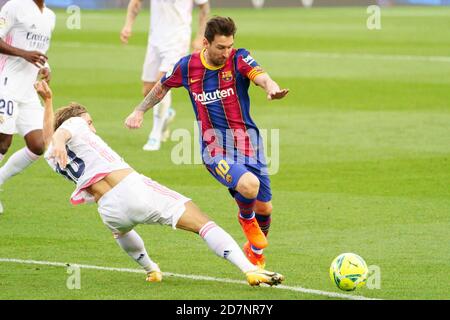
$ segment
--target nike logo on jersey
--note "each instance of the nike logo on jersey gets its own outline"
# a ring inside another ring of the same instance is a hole
[[[192,79],[191,77],[190,82],[191,84],[195,83],[201,80],[202,79]]]

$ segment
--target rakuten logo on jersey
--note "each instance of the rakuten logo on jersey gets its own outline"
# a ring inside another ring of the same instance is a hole
[[[200,94],[193,93],[194,100],[201,103],[201,104],[205,105],[219,101],[222,99],[235,95],[234,89],[232,87],[228,89],[221,90],[217,89],[216,91],[210,92],[203,92]]]

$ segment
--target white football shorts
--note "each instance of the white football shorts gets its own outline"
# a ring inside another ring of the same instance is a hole
[[[30,132],[36,130],[43,130],[44,109],[39,101],[39,100],[23,103],[10,98],[6,95],[0,94],[0,133],[11,135],[18,133],[22,136],[26,136]]]
[[[170,49],[163,49],[153,45],[149,43],[143,67],[142,81],[147,82],[155,82],[159,80],[159,75],[161,72],[165,73],[172,69],[177,62],[184,56],[188,54],[189,50],[190,40],[188,39],[179,42],[178,46]]]
[[[163,186],[149,178],[135,172],[129,175],[123,180],[99,199],[98,204],[98,211],[105,225],[114,233],[125,233],[131,230],[138,224],[152,224],[171,225],[175,230],[179,219],[186,210],[185,203],[192,200]]]

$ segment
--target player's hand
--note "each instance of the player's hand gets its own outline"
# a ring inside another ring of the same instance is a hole
[[[50,156],[51,160],[53,157],[61,169],[65,169],[67,165],[68,161],[68,157],[67,152],[65,145],[62,145],[60,146],[56,144],[55,143],[52,150],[52,154]]]
[[[22,58],[31,63],[40,69],[43,68],[48,59],[48,57],[42,53],[38,51],[24,51],[21,56]]]
[[[137,129],[141,127],[143,122],[144,117],[144,113],[143,111],[135,110],[126,118],[125,122],[125,126],[130,129]]]
[[[42,80],[35,83],[34,86],[37,92],[41,97],[44,100],[48,100],[52,99],[52,92],[46,81]]]
[[[267,99],[270,100],[276,100],[284,98],[289,92],[289,89],[279,89],[281,90],[269,92],[268,96],[267,94]]]
[[[120,34],[120,38],[122,43],[124,44],[128,44],[128,41],[129,39],[132,35],[132,28],[127,26],[124,26]]]
[[[38,77],[42,80],[48,83],[50,83],[51,79],[51,72],[49,68],[48,67],[44,67],[39,70]]]

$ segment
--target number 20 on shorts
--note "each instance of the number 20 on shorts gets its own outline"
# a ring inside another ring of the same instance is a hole
[[[3,99],[0,99],[0,115],[7,114],[8,116],[12,116],[13,114],[14,109],[14,105],[13,101],[7,101]]]

